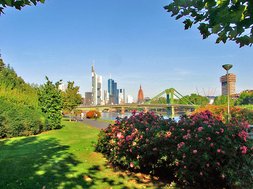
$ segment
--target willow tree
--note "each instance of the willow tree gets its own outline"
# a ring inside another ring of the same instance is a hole
[[[253,41],[253,0],[243,0],[173,0],[170,4],[164,7],[167,11],[172,13],[172,18],[174,15],[176,19],[184,18],[185,29],[188,29],[192,27],[192,25],[197,24],[200,32],[204,39],[208,37],[212,34],[217,35],[216,44],[221,42],[225,43],[229,40],[236,42],[241,47],[245,45],[252,45]]]

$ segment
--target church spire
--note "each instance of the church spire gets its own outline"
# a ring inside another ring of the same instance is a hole
[[[138,92],[138,103],[143,103],[144,101],[144,94],[141,86],[140,84],[140,88]]]

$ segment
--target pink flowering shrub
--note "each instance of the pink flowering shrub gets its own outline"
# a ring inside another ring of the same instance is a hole
[[[178,123],[172,120],[164,120],[162,116],[158,116],[151,112],[135,114],[135,111],[130,118],[125,118],[116,120],[115,124],[101,131],[99,137],[97,147],[97,151],[102,152],[112,164],[134,171],[139,171],[147,173],[151,173],[162,177],[171,178],[181,186],[193,188],[228,188],[232,187],[247,188],[252,188],[253,184],[252,172],[253,170],[253,153],[252,140],[248,139],[246,130],[248,126],[244,123],[235,126],[234,122],[229,125],[225,125],[219,117],[213,116],[211,112],[205,111],[189,116],[182,116]]]
[[[169,161],[170,156],[167,155],[170,150],[171,137],[171,133],[168,121],[161,116],[156,115],[152,112],[142,113],[136,114],[134,111],[130,119],[126,117],[122,119],[121,118],[117,119],[114,125],[109,125],[109,127],[101,131],[99,137],[97,147],[97,151],[102,152],[106,156],[109,161],[115,165],[130,169],[136,171],[141,171],[146,173],[150,173],[161,172],[161,170],[167,170],[166,174],[168,173]],[[175,122],[171,121],[172,126],[177,124]]]
[[[172,135],[173,142],[171,144],[174,148],[171,154],[174,160],[173,164],[177,181],[183,185],[193,187],[208,188],[227,188],[232,187],[253,188],[253,179],[252,174],[253,166],[252,141],[247,138],[248,134],[246,131],[248,125],[233,125],[233,122],[229,125],[225,125],[219,117],[214,117],[210,111],[197,113],[189,117],[185,116],[182,116],[176,127],[169,127],[173,130]]]

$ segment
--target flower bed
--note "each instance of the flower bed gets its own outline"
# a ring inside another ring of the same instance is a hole
[[[208,111],[204,111],[188,117],[182,116],[178,123],[172,120],[164,120],[162,116],[158,116],[151,112],[137,114],[134,112],[130,118],[116,119],[116,123],[101,131],[96,149],[104,154],[111,163],[117,166],[131,170],[154,174],[161,177],[171,178],[181,186],[190,187],[211,188],[234,187],[250,188],[253,184],[252,172],[253,168],[252,155],[252,141],[247,138],[248,133],[246,131],[248,124],[242,123],[239,127],[233,124],[225,125],[219,117],[214,115]]]
[[[96,119],[101,117],[101,113],[100,112],[95,110],[90,110],[92,111],[88,111],[86,114],[86,118],[89,119]]]

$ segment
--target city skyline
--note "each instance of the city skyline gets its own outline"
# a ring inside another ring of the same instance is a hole
[[[0,17],[0,47],[3,58],[6,64],[10,64],[26,82],[40,84],[44,83],[46,75],[52,80],[57,81],[61,79],[65,82],[74,80],[76,85],[80,86],[80,91],[83,96],[91,88],[90,65],[94,62],[97,72],[107,81],[111,75],[124,89],[136,99],[140,84],[145,91],[145,96],[152,97],[167,88],[175,88],[181,93],[185,95],[198,92],[203,95],[209,91],[216,91],[214,95],[221,95],[219,77],[225,74],[222,64],[234,64],[230,72],[237,75],[236,92],[253,88],[253,83],[251,77],[253,70],[252,62],[253,58],[252,47],[239,48],[236,44],[229,42],[225,44],[215,44],[215,39],[211,37],[203,41],[196,27],[184,32],[183,24],[171,17],[162,7],[169,2],[165,1],[148,2],[141,0],[137,3],[132,0],[121,2],[114,0],[107,2],[77,0],[76,4],[69,4],[67,0],[62,0],[60,4],[55,1],[48,1],[44,4],[24,8],[21,12],[11,9],[6,9],[6,14]]]

